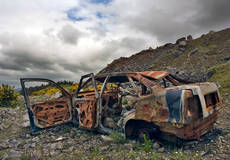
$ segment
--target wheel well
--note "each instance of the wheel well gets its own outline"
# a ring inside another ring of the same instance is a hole
[[[148,128],[151,133],[155,133],[159,131],[159,127],[154,124],[155,123],[145,121],[143,120],[136,120],[132,119],[128,121],[125,126],[125,134],[127,138],[135,138],[135,130],[139,128]]]

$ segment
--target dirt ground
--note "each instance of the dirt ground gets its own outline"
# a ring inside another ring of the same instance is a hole
[[[204,159],[208,160],[213,159],[230,159],[230,99],[224,97],[223,109],[220,111],[218,119],[213,129],[202,137],[201,138],[200,142],[194,141],[190,141],[179,147],[173,144],[157,140],[147,141],[142,143],[125,139],[117,133],[108,136],[108,139],[102,138],[102,134],[86,131],[81,129],[75,128],[69,124],[62,125],[44,130],[35,135],[31,135],[29,131],[29,126],[27,114],[22,104],[13,109],[5,108],[0,108],[0,159],[78,159],[135,159],[139,160],[146,159],[161,159],[165,160],[184,159]]]

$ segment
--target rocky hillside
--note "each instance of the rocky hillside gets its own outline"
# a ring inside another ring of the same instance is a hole
[[[179,39],[174,43],[168,43],[155,49],[150,48],[146,50],[144,50],[129,57],[122,57],[113,61],[111,64],[109,64],[102,70],[98,73],[118,72],[123,71],[133,71],[156,70],[168,70],[173,74],[182,78],[192,81],[205,81],[210,78],[213,74],[213,67],[229,62],[230,58],[230,28],[217,32],[211,31],[207,35],[203,35],[199,38],[193,39],[191,35]]]

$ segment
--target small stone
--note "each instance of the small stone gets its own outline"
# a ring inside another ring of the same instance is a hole
[[[108,136],[102,135],[101,136],[102,140],[106,142],[112,142],[114,140]]]
[[[208,152],[202,151],[200,153],[201,156],[205,156],[207,153]]]
[[[159,143],[155,142],[153,145],[154,148],[156,149],[160,148],[160,147]]]
[[[101,151],[105,151],[110,147],[107,145],[100,148]]]
[[[28,114],[25,114],[23,117],[24,122],[22,123],[22,127],[28,127],[30,124]]]
[[[72,146],[68,148],[68,152],[72,152],[74,149],[74,147]]]
[[[35,137],[31,140],[34,142],[38,142],[40,140],[39,137]]]
[[[51,151],[52,150],[56,149],[56,144],[54,143],[53,142],[50,146]]]
[[[179,57],[181,53],[180,52],[176,52],[174,53],[173,54],[174,59],[175,58]]]
[[[185,50],[185,48],[179,48],[180,51],[184,52]]]
[[[26,134],[26,138],[30,138],[30,134]]]
[[[61,150],[63,147],[62,143],[58,143],[56,146],[56,148]]]
[[[13,147],[17,148],[20,143],[20,142],[15,139],[10,139],[8,142],[11,147]]]
[[[31,143],[30,147],[33,148],[37,145],[35,143]]]
[[[162,147],[158,149],[158,152],[163,153],[165,149],[163,148],[165,147]]]
[[[3,158],[4,159],[13,159],[20,158],[22,154],[21,152],[13,150],[12,149],[9,153],[4,155]]]
[[[53,155],[58,154],[53,150],[50,151],[50,156],[55,156]]]
[[[42,151],[40,150],[35,150],[31,152],[33,153],[31,155],[32,159],[38,160],[42,158]]]

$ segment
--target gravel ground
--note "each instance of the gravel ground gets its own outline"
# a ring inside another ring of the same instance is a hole
[[[224,108],[220,112],[218,119],[213,130],[202,136],[200,142],[194,141],[190,141],[179,147],[168,143],[157,140],[147,141],[143,143],[140,143],[133,140],[126,140],[118,135],[116,138],[110,136],[103,139],[101,134],[80,129],[74,128],[70,124],[62,125],[44,130],[35,135],[30,135],[29,128],[28,118],[25,111],[21,106],[14,109],[0,108],[0,159],[135,159],[139,160],[146,159],[161,159],[165,160],[182,159],[207,159],[205,160],[214,159],[230,159],[230,100],[225,97],[224,104]]]

